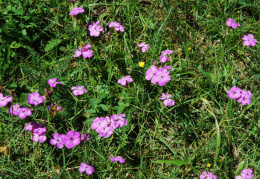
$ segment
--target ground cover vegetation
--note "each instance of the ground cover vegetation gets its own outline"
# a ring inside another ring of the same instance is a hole
[[[260,95],[259,91],[260,67],[259,59],[260,21],[259,1],[250,0],[221,0],[203,1],[185,0],[181,1],[165,0],[121,0],[74,0],[48,0],[44,1],[32,0],[2,0],[0,4],[0,77],[1,81],[0,88],[0,172],[2,178],[86,178],[225,178],[248,179],[260,177],[260,124],[259,113]]]

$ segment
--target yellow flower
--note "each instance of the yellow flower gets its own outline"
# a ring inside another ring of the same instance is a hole
[[[188,49],[190,52],[191,48],[191,47],[189,47]]]
[[[144,67],[145,62],[139,62],[139,67]]]
[[[211,165],[209,163],[205,166],[207,167],[210,167]]]

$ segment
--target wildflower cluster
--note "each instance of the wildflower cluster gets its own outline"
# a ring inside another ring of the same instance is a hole
[[[154,84],[158,84],[160,86],[165,86],[167,82],[171,80],[171,79],[168,69],[171,69],[171,67],[169,66],[160,67],[158,68],[155,63],[155,65],[153,65],[146,71],[145,75],[145,79],[147,80],[151,80],[151,83]]]
[[[110,116],[103,117],[99,117],[95,118],[92,124],[91,123],[91,128],[97,131],[98,132],[100,137],[104,137],[107,138],[111,136],[116,128],[120,127],[124,127],[122,126],[127,125],[127,121],[124,114],[116,114],[118,115],[113,115],[109,117]]]
[[[94,51],[90,50],[91,46],[89,43],[88,45],[84,45],[82,49],[79,45],[78,50],[75,50],[74,54],[75,53],[73,57],[79,57],[81,54],[83,58],[91,58],[93,56],[93,52]]]
[[[235,86],[233,86],[233,87],[229,89],[227,93],[230,98],[230,99],[234,99],[238,101],[237,102],[241,103],[242,105],[249,104],[251,103],[251,99],[252,93],[249,91],[242,90],[239,88]]]
[[[29,123],[28,123],[24,126],[24,130],[27,130],[33,132],[33,136],[32,139],[34,142],[38,142],[39,141],[41,143],[45,142],[47,138],[45,135],[46,131],[46,127],[45,127],[39,123],[33,122]]]
[[[26,107],[20,108],[20,105],[18,104],[14,104],[13,106],[12,104],[9,110],[9,113],[14,115],[15,116],[19,116],[19,118],[24,119],[28,116],[32,115],[31,114],[31,109]]]
[[[58,147],[56,148],[62,149],[64,146],[68,148],[69,149],[71,149],[78,145],[86,139],[89,141],[92,139],[88,133],[85,134],[81,132],[80,133],[76,131],[71,130],[69,131],[68,131],[66,135],[62,134],[56,133],[53,134],[53,138],[50,140],[50,144],[52,145],[56,145]]]
[[[4,94],[0,93],[0,106],[3,107],[7,105],[8,103],[12,101],[12,99],[11,95],[10,95],[3,97],[3,95]]]
[[[241,171],[241,175],[235,176],[235,179],[252,179],[253,177],[253,171],[250,169],[245,169]]]
[[[163,105],[167,107],[168,106],[172,106],[176,103],[171,99],[169,98],[173,97],[169,94],[167,93],[164,94],[163,92],[162,95],[159,99],[163,100]]]

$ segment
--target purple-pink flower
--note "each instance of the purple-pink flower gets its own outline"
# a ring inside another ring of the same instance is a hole
[[[200,179],[217,179],[217,176],[213,174],[210,172],[206,173],[208,172],[202,172],[200,176]]]
[[[26,107],[22,107],[24,108],[20,108],[19,116],[21,119],[25,119],[26,117],[31,115],[31,109]]]
[[[66,140],[65,145],[68,149],[71,149],[75,146],[80,144],[80,133],[76,131],[70,130],[72,131],[68,131],[66,135],[66,139],[64,140]]]
[[[12,99],[11,95],[10,95],[3,97],[3,95],[4,94],[0,93],[0,106],[3,107],[7,105],[8,103],[12,101]]]
[[[79,57],[81,54],[83,58],[91,58],[93,56],[93,52],[94,51],[90,50],[91,46],[89,43],[88,45],[84,45],[83,49],[82,50],[80,46],[79,46],[77,51],[76,49],[73,57]]]
[[[53,136],[54,137],[50,140],[50,144],[52,145],[56,145],[58,147],[56,148],[62,149],[64,146],[66,142],[66,136],[63,134],[54,133]]]
[[[115,29],[115,31],[119,31],[124,32],[124,28],[125,29],[123,25],[121,25],[121,23],[114,21],[116,22],[110,22],[108,26],[110,27],[108,28],[110,28],[114,27]]]
[[[125,117],[125,114],[118,114],[116,115],[112,115],[111,118],[112,122],[113,120],[113,125],[115,128],[122,127],[125,125],[127,125],[127,121]]]
[[[80,13],[83,13],[84,11],[84,9],[80,7],[75,7],[74,9],[70,11],[70,15],[73,15],[71,16],[76,15]]]
[[[234,178],[236,179],[252,179],[253,177],[253,171],[250,169],[245,169],[241,171],[241,176],[239,175]]]
[[[138,45],[139,47],[139,49],[141,49],[143,53],[147,52],[149,49],[149,44],[145,44],[145,42],[143,42]]]
[[[80,141],[83,142],[86,138],[87,140],[88,141],[92,140],[90,135],[87,133],[80,132]]]
[[[124,163],[125,161],[125,159],[124,158],[120,156],[115,156],[117,157],[112,157],[110,158],[111,162],[115,162]]]
[[[251,103],[251,99],[252,93],[249,91],[242,90],[241,92],[241,96],[237,99],[237,102],[241,103],[243,105],[250,104]]]
[[[238,99],[241,95],[241,91],[243,91],[239,88],[235,86],[234,86],[230,88],[231,89],[227,91],[229,92],[227,92],[229,97],[231,98],[229,99]]]
[[[91,165],[85,163],[81,163],[81,164],[79,168],[79,172],[86,172],[87,175],[91,175],[95,170],[94,169]]]
[[[171,50],[167,50],[169,49],[166,50],[161,52],[160,59],[161,62],[164,63],[167,61],[170,61],[168,56],[166,55],[170,54],[169,55],[173,53],[173,51]]]
[[[61,82],[57,82],[57,78],[52,78],[54,79],[48,79],[48,85],[49,83],[50,87],[54,88],[52,87],[56,87],[57,84],[61,84]]]
[[[42,126],[40,123],[32,122],[31,123],[27,123],[24,127],[24,130],[32,131],[33,133],[32,141],[33,140],[35,142],[40,142],[42,143],[46,141],[47,137],[45,135],[46,131],[46,127]]]
[[[247,34],[249,35],[245,35],[242,37],[242,41],[243,40],[245,41],[243,42],[245,46],[255,46],[257,41],[252,34]]]
[[[71,88],[72,92],[75,96],[82,95],[85,93],[87,93],[87,90],[83,87],[85,86],[79,86],[77,85]]]
[[[41,95],[37,92],[34,92],[28,95],[28,103],[36,106],[40,104],[45,100],[45,96],[39,96]]]
[[[171,78],[169,74],[169,71],[167,69],[163,68],[159,69],[158,69],[155,73],[152,79],[151,78],[151,83],[153,84],[157,84],[158,82],[159,86],[163,86],[166,85],[167,82],[171,80]]]
[[[90,32],[90,36],[93,36],[98,37],[103,30],[102,26],[97,24],[101,23],[99,22],[101,21],[97,21],[97,22],[90,25],[89,25],[88,29]]]
[[[18,104],[13,104],[15,105],[11,105],[9,112],[11,114],[15,115],[15,116],[19,115],[19,114],[21,110],[20,105]]]
[[[227,25],[228,26],[233,28],[234,29],[238,27],[239,26],[241,25],[235,21],[231,18],[229,18],[226,23]]]
[[[131,82],[134,80],[130,77],[132,76],[124,76],[120,79],[118,79],[117,83],[122,85],[125,86],[127,82]]]
[[[171,99],[172,96],[170,94],[166,93],[162,93],[162,96],[158,98],[162,100],[163,100],[163,105],[167,107],[168,106],[172,106],[176,103]]]

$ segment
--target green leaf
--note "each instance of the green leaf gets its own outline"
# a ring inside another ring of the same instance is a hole
[[[23,28],[22,33],[25,37],[27,34],[27,33],[26,29],[24,29]]]
[[[126,106],[125,105],[121,105],[121,107],[120,105],[117,111],[118,114],[122,114]]]
[[[153,163],[164,163],[176,165],[179,166],[186,165],[189,163],[187,161],[177,160],[156,160],[158,161],[153,161]]]
[[[237,169],[235,173],[237,174],[235,175],[240,175],[240,173],[245,166],[246,162],[245,164],[245,161],[241,161],[243,162],[240,162]]]
[[[96,110],[92,109],[88,109],[90,110],[86,110],[85,112],[88,113],[93,114],[91,113],[96,113]]]
[[[45,48],[45,51],[49,51],[53,49],[55,47],[60,43],[61,43],[61,40],[59,39],[53,39],[49,41]]]
[[[102,13],[99,17],[99,21],[100,21],[107,15],[106,11],[105,13]]]
[[[96,99],[95,98],[91,98],[90,101],[89,101],[93,109],[96,109],[97,107]]]
[[[99,104],[99,108],[100,106],[102,110],[107,111],[108,111],[108,107],[107,106],[103,104]]]

